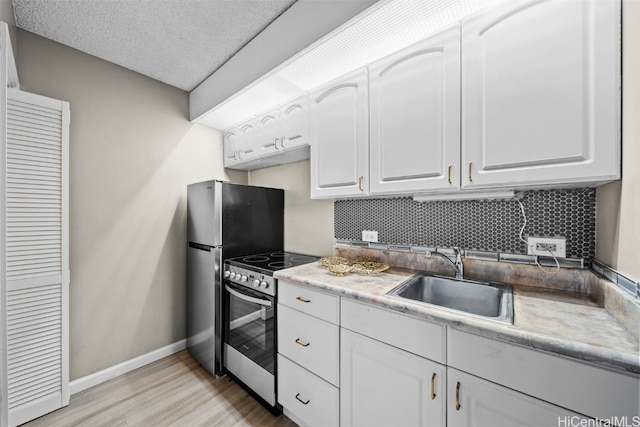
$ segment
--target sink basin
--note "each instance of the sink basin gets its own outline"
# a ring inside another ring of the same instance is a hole
[[[424,273],[418,273],[389,292],[386,295],[417,301],[447,309],[466,313],[477,317],[509,323],[513,323],[513,296],[511,286],[502,284],[482,282],[431,275]]]

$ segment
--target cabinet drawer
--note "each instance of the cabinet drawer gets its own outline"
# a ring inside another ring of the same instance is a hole
[[[339,327],[335,325],[302,313],[280,304],[278,308],[278,352],[329,382],[337,386],[339,382]]]
[[[343,299],[341,303],[341,326],[354,331],[418,355],[443,364],[446,362],[446,331],[445,326],[423,320],[348,299]]]
[[[540,352],[523,347],[490,339],[449,328],[448,335],[448,366],[458,369],[588,416],[603,418],[627,416],[631,417],[640,413],[640,376],[611,371],[552,354]]]
[[[322,427],[339,426],[339,392],[337,388],[324,381],[281,355],[278,355],[278,401],[285,409],[301,421],[310,427]]]
[[[278,281],[278,302],[292,308],[335,324],[339,324],[339,297],[337,296],[317,291],[305,286],[295,285],[291,283],[283,281]]]

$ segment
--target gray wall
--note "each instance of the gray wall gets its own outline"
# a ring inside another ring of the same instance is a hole
[[[638,165],[640,161],[640,99],[640,28],[640,2],[636,0],[624,0],[623,5],[623,123],[622,136],[623,140],[622,157],[623,181],[600,187],[597,191],[597,217],[596,258],[613,267],[634,280],[640,280],[640,169]]]
[[[308,160],[249,172],[249,184],[285,189],[285,237],[284,242],[286,250],[321,256],[331,255],[335,241],[334,236],[334,219],[333,200],[310,200],[310,163]]]
[[[203,180],[228,178],[222,164],[222,143],[219,131],[189,123],[187,93],[123,68],[19,29],[18,36],[18,71],[23,90],[68,101],[71,108],[70,154],[70,364],[72,380],[114,365],[185,338],[185,310],[186,184]],[[246,181],[246,173],[229,174],[237,181]]]

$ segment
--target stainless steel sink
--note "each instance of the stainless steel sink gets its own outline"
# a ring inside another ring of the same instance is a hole
[[[422,273],[418,273],[389,292],[386,295],[417,301],[446,309],[464,312],[473,316],[509,323],[513,323],[513,296],[511,286],[502,284],[475,281],[438,276]]]

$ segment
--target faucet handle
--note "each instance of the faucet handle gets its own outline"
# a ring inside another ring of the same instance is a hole
[[[464,256],[464,249],[460,248],[462,247],[455,246],[453,247],[454,255],[457,257],[455,258],[460,258]]]

